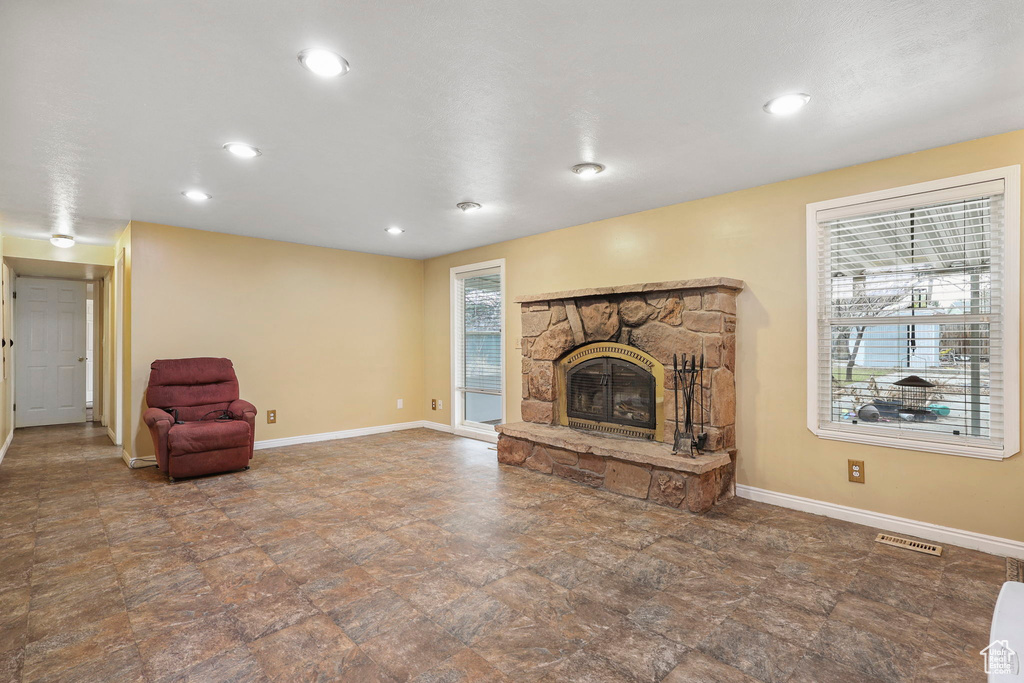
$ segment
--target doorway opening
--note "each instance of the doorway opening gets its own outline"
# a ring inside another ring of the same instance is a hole
[[[10,255],[3,258],[2,271],[3,293],[3,366],[6,396],[5,422],[13,437],[13,429],[48,425],[93,423],[113,439],[112,420],[116,411],[112,393],[113,328],[112,265],[38,259]]]

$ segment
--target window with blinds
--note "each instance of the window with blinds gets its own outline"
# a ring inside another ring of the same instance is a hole
[[[809,427],[824,437],[983,457],[1005,457],[1016,452],[1018,442],[1017,357],[1017,259],[1019,218],[1008,235],[1006,215],[1006,182],[1003,178],[971,183],[955,183],[925,192],[894,191],[895,196],[868,201],[828,202],[808,207],[812,261],[809,276],[814,317],[809,350]]]
[[[453,269],[453,296],[454,302],[453,335],[456,401],[455,409],[460,424],[471,427],[499,425],[502,418],[503,371],[502,356],[503,295],[501,265],[483,268]]]

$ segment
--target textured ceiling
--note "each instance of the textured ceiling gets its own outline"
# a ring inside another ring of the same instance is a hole
[[[129,219],[363,251],[420,258],[1024,127],[1024,21],[1018,0],[893,0],[687,1],[568,0],[355,2],[284,0],[86,0],[68,1],[6,0],[0,4],[0,232],[32,238],[69,230],[86,243],[110,243]],[[332,48],[347,58],[353,71],[337,79],[321,80],[299,67],[295,54],[311,45]],[[813,94],[808,108],[789,119],[767,116],[760,107],[771,96],[796,90]],[[222,151],[223,142],[245,140],[261,148],[264,156],[245,162]],[[568,171],[570,165],[593,160],[607,165],[607,172],[586,182]],[[215,195],[211,202],[194,205],[178,193],[195,186]],[[464,215],[454,205],[467,199],[481,202],[484,210]],[[390,224],[407,229],[399,238],[383,233]]]

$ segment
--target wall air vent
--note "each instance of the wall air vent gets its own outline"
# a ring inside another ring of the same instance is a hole
[[[936,556],[942,555],[942,547],[937,545],[886,534],[880,532],[875,539],[877,542],[918,552]]]

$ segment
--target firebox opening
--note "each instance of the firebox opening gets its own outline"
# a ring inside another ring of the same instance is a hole
[[[651,357],[635,348],[621,344],[606,342],[579,347],[559,363],[559,391],[560,423],[566,426],[661,441],[662,435],[663,367]]]
[[[609,358],[597,358],[575,367],[567,373],[567,412],[569,417],[602,421],[626,425],[651,428],[655,427],[655,397],[653,377],[627,361]]]

